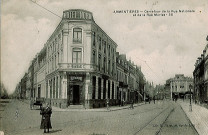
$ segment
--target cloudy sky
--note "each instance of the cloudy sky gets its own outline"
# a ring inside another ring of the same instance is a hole
[[[208,4],[207,0],[200,0],[200,2],[196,0],[160,0],[162,1],[151,0],[98,0],[35,0],[38,4],[53,12],[59,16],[62,16],[63,11],[69,9],[85,9],[92,12],[96,23],[118,44],[117,51],[127,54],[127,58],[132,60],[136,64],[141,65],[143,73],[148,81],[154,82],[154,84],[164,84],[166,80],[181,72],[187,76],[191,76],[194,69],[194,64],[196,60],[201,54],[207,42],[205,39],[208,34]],[[27,70],[31,61],[42,48],[53,31],[54,31],[61,19],[53,14],[38,6],[29,0],[1,0],[1,79],[8,89],[9,93],[13,92],[17,84]],[[154,17],[146,16],[134,16],[130,13],[114,13],[115,10],[133,10],[148,11],[155,10],[159,11],[166,10],[172,10],[176,11],[181,10],[193,10],[196,12],[188,13],[176,13],[171,16]]]

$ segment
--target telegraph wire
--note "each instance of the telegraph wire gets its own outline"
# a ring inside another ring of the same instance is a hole
[[[160,77],[157,75],[149,65],[147,62],[147,61],[137,57],[137,56],[134,57],[141,61],[145,63],[145,65],[156,75],[153,77],[159,77],[157,78],[155,79],[161,78],[163,77]],[[120,50],[124,52],[126,52],[120,48],[117,48]],[[162,80],[163,80],[163,79],[162,78]]]
[[[39,4],[35,1],[31,0],[29,0],[38,6],[51,13],[56,16],[60,18],[62,18],[62,17],[53,12]],[[147,61],[144,60],[139,58],[136,56],[136,58],[145,63],[148,68],[159,78],[162,78],[158,76],[149,65],[147,62]],[[120,50],[122,50],[121,48]],[[125,52],[125,51],[124,50],[124,52]]]
[[[29,0],[38,6],[42,8],[56,16],[60,18],[62,18],[62,17],[53,12],[39,4],[35,1],[31,0]]]

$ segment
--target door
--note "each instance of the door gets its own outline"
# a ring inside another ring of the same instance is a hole
[[[80,89],[79,85],[73,85],[73,104],[76,105],[80,104],[80,91],[79,93]]]

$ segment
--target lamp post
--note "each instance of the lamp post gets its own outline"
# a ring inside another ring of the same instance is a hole
[[[145,82],[144,85],[144,101],[146,105],[146,100],[145,87]]]
[[[192,84],[189,85],[190,93],[190,100],[189,111],[192,112],[192,108],[191,99],[191,94]]]

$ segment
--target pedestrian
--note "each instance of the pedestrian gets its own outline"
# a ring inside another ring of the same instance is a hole
[[[151,101],[149,97],[148,99],[149,103],[149,105]]]
[[[130,109],[134,109],[134,105],[133,107],[134,101],[132,99],[131,102]]]
[[[49,105],[48,103],[45,108],[44,105],[41,109],[40,113],[42,116],[40,129],[44,129],[44,133],[46,133],[46,128],[48,132],[49,134],[49,129],[51,129],[52,128],[51,123],[51,122],[50,118],[52,113],[52,109]]]
[[[155,96],[153,97],[154,103],[155,105]]]
[[[125,106],[125,99],[123,99],[123,106]]]
[[[109,109],[109,99],[108,97],[106,101],[107,109],[108,111]]]
[[[30,108],[31,110],[35,107],[33,105],[34,103],[33,98],[31,98],[30,103]]]

